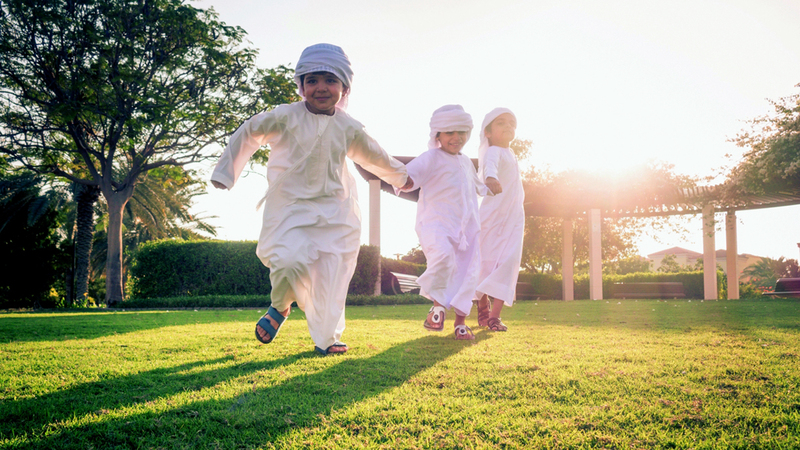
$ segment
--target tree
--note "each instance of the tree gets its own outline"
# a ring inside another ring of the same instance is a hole
[[[0,257],[0,308],[40,306],[55,306],[54,301],[49,294],[60,272],[64,269],[66,253],[59,248],[58,228],[62,219],[59,207],[61,203],[60,195],[51,191],[43,193],[41,188],[45,180],[26,174],[20,175],[5,175],[0,178]]]
[[[652,164],[627,174],[608,174],[577,171],[570,171],[554,174],[547,170],[532,168],[523,178],[526,195],[526,203],[535,203],[546,209],[540,216],[527,216],[523,246],[522,268],[537,272],[560,272],[563,244],[562,217],[571,217],[573,221],[573,255],[576,266],[581,267],[588,264],[589,250],[588,219],[582,215],[575,215],[574,204],[581,203],[602,209],[612,209],[618,205],[631,205],[643,210],[658,203],[664,192],[672,192],[679,188],[693,185],[694,179],[674,174],[670,165]],[[680,219],[674,217],[623,217],[603,217],[601,225],[601,248],[603,260],[609,262],[625,260],[635,256],[637,251],[635,243],[638,236],[667,228],[678,231],[685,228]]]
[[[428,263],[425,256],[420,246],[419,245],[408,251],[408,253],[400,258],[403,261],[424,265]]]
[[[214,227],[205,222],[205,218],[191,214],[189,210],[195,197],[206,193],[204,182],[198,180],[194,173],[182,167],[165,166],[148,172],[142,179],[130,200],[126,205],[123,216],[123,281],[127,279],[127,274],[134,254],[142,243],[152,240],[174,238],[188,240],[196,240],[217,235]],[[107,234],[108,214],[101,210],[102,227],[95,234],[91,255],[92,271],[95,278],[100,277],[106,264]]]
[[[213,10],[205,11],[182,4],[181,0],[87,0],[79,3],[68,0],[8,0],[0,4],[0,151],[13,157],[14,162],[39,173],[51,173],[75,183],[100,190],[108,209],[107,304],[112,305],[122,300],[122,237],[123,211],[141,177],[149,171],[166,166],[181,166],[210,157],[209,147],[220,143],[248,116],[268,106],[293,101],[296,96],[288,67],[260,71],[254,67],[255,50],[241,47],[245,31],[219,22]]]
[[[774,115],[755,118],[750,121],[751,129],[741,133],[731,140],[738,146],[746,149],[740,162],[730,171],[727,186],[729,196],[734,197],[750,194],[760,194],[785,190],[800,190],[800,93],[770,102],[776,111]]]
[[[685,271],[686,269],[677,262],[675,255],[668,254],[663,257],[660,266],[656,271],[666,273],[676,273]]]

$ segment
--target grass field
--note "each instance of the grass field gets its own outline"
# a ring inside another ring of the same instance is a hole
[[[509,331],[497,334],[475,328],[477,339],[470,343],[453,341],[451,333],[428,333],[421,327],[427,305],[348,307],[345,340],[352,348],[346,355],[322,357],[314,353],[302,312],[295,310],[273,344],[263,346],[253,338],[254,323],[264,310],[110,311],[0,314],[0,448],[59,448],[92,449],[118,448],[209,449],[290,448],[348,449],[353,448],[696,448],[800,448],[800,302],[776,299],[767,301],[631,300],[521,302],[502,314]],[[475,326],[475,312],[466,322]]]

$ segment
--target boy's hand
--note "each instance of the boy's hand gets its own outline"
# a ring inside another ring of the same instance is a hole
[[[225,185],[215,180],[211,180],[212,185],[216,188],[219,189],[229,189]]]
[[[494,195],[496,195],[502,192],[502,187],[500,183],[496,178],[492,177],[487,177],[485,181],[485,184]]]
[[[402,187],[399,189],[402,191],[407,191],[413,188],[414,187],[414,183],[412,178],[409,176],[408,175],[406,184]]]

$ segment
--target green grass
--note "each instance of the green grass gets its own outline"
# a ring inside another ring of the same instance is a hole
[[[0,448],[164,448],[244,449],[255,448],[697,448],[800,448],[800,302],[776,299],[767,301],[551,301],[523,302],[503,311],[508,333],[493,333],[475,328],[477,339],[471,343],[453,341],[451,333],[429,333],[421,327],[428,305],[348,307],[345,340],[352,348],[346,355],[322,357],[314,353],[302,312],[295,310],[273,344],[263,346],[254,339],[254,325],[262,310],[110,311],[0,314]],[[475,326],[474,312],[466,323]]]

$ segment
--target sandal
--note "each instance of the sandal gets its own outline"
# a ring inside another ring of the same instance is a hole
[[[497,318],[490,318],[488,321],[487,325],[490,331],[506,331],[508,330],[507,326],[503,323],[499,317]]]
[[[481,300],[477,300],[478,324],[479,327],[484,327],[488,326],[488,321],[490,314],[490,302],[487,297],[486,303],[485,301],[484,306],[485,307],[481,307]]]
[[[286,318],[277,310],[273,307],[271,305],[265,315],[261,317],[257,323],[257,327],[260,327],[269,334],[269,340],[263,340],[259,334],[257,328],[255,333],[257,339],[261,342],[265,344],[272,342],[277,335]],[[277,328],[273,327],[272,323],[270,322],[269,318],[272,318],[277,324]]]
[[[429,311],[428,315],[425,320],[423,324],[424,328],[430,331],[442,331],[444,327],[445,313],[445,308],[441,306],[433,306]]]
[[[337,341],[326,349],[323,349],[320,347],[315,346],[315,351],[323,355],[334,354],[344,353],[349,350],[349,347],[345,344]],[[343,348],[343,351],[330,351],[334,348]]]
[[[468,326],[464,325],[456,325],[455,328],[455,340],[474,340],[475,337],[472,331]]]

